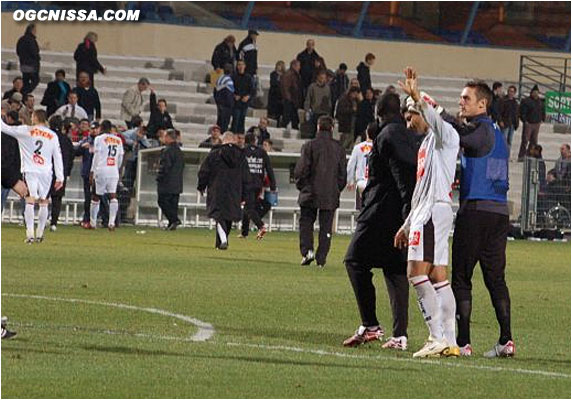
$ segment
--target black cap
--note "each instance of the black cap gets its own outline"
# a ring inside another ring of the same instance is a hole
[[[539,91],[539,89],[538,85],[535,84],[531,90],[531,92],[535,91]]]
[[[255,30],[252,29],[248,30],[248,35],[249,35],[253,34],[258,36],[260,34]]]

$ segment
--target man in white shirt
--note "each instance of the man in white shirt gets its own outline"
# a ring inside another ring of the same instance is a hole
[[[76,118],[79,120],[88,119],[88,115],[86,111],[82,107],[77,104],[78,100],[77,92],[71,91],[68,95],[68,101],[69,103],[62,106],[56,110],[54,114],[62,117],[62,119],[71,118]]]
[[[413,193],[410,212],[403,225],[395,236],[395,246],[399,248],[408,247],[408,279],[417,292],[419,306],[431,334],[424,347],[413,355],[413,357],[448,356],[459,356],[460,352],[455,335],[455,298],[447,277],[448,256],[449,252],[448,237],[453,224],[452,195],[451,189],[454,179],[460,138],[453,126],[442,119],[434,101],[427,95],[418,91],[416,71],[409,67],[405,69],[406,83],[399,82],[403,90],[408,94],[406,118],[409,128],[419,133],[426,133],[418,153],[417,172],[417,182]]]
[[[28,189],[29,196],[25,198],[26,204],[24,213],[27,236],[25,242],[29,244],[42,242],[44,230],[48,216],[48,197],[52,183],[52,170],[57,177],[53,188],[57,191],[62,187],[64,179],[62,155],[57,134],[46,126],[46,112],[42,110],[35,110],[32,115],[32,126],[25,125],[15,126],[9,126],[1,120],[1,131],[17,139],[20,151],[22,173]],[[34,206],[37,201],[39,204],[38,225],[34,236]]]
[[[110,133],[112,126],[110,121],[104,119],[100,126],[102,133],[95,138],[94,143],[94,153],[90,175],[90,185],[95,184],[95,190],[92,199],[90,211],[90,221],[91,229],[95,229],[96,227],[100,203],[100,197],[106,194],[110,194],[109,211],[110,209],[108,227],[111,232],[115,229],[115,222],[119,206],[116,196],[116,191],[119,178],[119,170],[122,163],[124,151],[122,141],[119,137]]]
[[[366,131],[366,140],[354,146],[347,167],[347,186],[348,190],[352,190],[356,189],[356,209],[361,210],[361,196],[367,184],[368,172],[367,167],[368,161],[368,157],[372,149],[372,137],[377,130],[377,124],[371,123]]]

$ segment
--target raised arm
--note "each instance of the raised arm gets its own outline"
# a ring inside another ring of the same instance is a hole
[[[1,132],[9,135],[16,138],[16,139],[24,137],[28,135],[29,131],[29,126],[25,125],[15,126],[11,126],[7,124],[2,120],[0,118],[1,124]]]

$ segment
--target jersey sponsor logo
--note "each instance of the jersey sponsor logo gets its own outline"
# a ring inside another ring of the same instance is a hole
[[[107,166],[114,166],[116,165],[116,161],[114,157],[107,157]]]
[[[410,235],[409,242],[409,246],[418,246],[420,243],[420,231],[413,231]]]
[[[43,137],[51,140],[52,138],[53,140],[54,135],[48,132],[43,131],[37,128],[35,128],[30,131],[30,135],[34,137]]]
[[[46,163],[45,162],[44,158],[40,155],[35,153],[32,157],[34,163],[38,165],[42,166]]]
[[[373,146],[369,144],[365,144],[360,147],[360,151],[363,153],[369,153],[371,151],[372,147]]]
[[[416,178],[418,182],[424,175],[425,169],[424,170],[426,155],[426,148],[421,148],[418,153],[417,168],[417,173]]]
[[[122,144],[121,139],[108,136],[104,139],[105,144]]]

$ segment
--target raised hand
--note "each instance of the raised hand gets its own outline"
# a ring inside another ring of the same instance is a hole
[[[399,85],[405,93],[412,97],[417,102],[420,98],[418,87],[417,73],[413,68],[408,66],[404,70],[405,79],[405,83],[401,81],[397,81]]]

